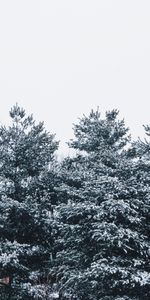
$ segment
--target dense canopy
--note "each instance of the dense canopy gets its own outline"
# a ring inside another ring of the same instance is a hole
[[[0,289],[1,299],[24,300],[40,299],[83,300],[148,300],[150,296],[150,278],[149,271],[150,245],[149,224],[150,216],[150,126],[144,126],[147,139],[133,142],[124,121],[119,119],[119,112],[116,110],[108,111],[103,119],[98,109],[87,116],[83,115],[74,126],[74,138],[67,144],[76,151],[74,156],[65,158],[59,163],[56,158],[55,152],[58,148],[58,143],[55,139],[55,135],[47,132],[44,128],[44,122],[36,124],[32,116],[26,116],[26,112],[16,104],[10,111],[11,126],[0,126]]]

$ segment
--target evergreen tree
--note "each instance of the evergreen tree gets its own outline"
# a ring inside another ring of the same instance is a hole
[[[84,116],[74,128],[75,134],[75,140],[71,141],[70,145],[79,152],[73,159],[68,158],[64,160],[62,168],[62,175],[63,183],[59,190],[60,201],[65,203],[60,205],[59,211],[60,237],[57,244],[57,253],[56,262],[58,270],[58,278],[65,296],[64,297],[83,300],[88,299],[94,300],[105,299],[109,300],[114,299],[149,299],[148,249],[149,248],[148,231],[147,213],[143,213],[149,208],[147,207],[149,186],[144,185],[143,182],[139,187],[138,173],[139,175],[137,160],[129,154],[134,153],[133,149],[129,151],[125,147],[130,140],[128,134],[128,130],[125,126],[124,121],[117,121],[118,111],[114,110],[106,113],[106,118],[102,120],[99,111],[89,113],[89,117]]]
[[[44,299],[45,290],[41,284],[45,282],[48,275],[51,262],[51,255],[53,247],[55,224],[53,216],[53,207],[57,202],[57,196],[54,189],[56,181],[55,179],[56,175],[53,167],[54,161],[54,154],[58,147],[58,143],[54,139],[54,135],[45,131],[43,123],[36,124],[32,116],[26,116],[25,110],[21,108],[17,104],[10,110],[10,115],[12,123],[8,128],[4,126],[0,126],[0,278],[9,278],[10,283],[5,290],[5,295],[11,293],[11,299],[19,300],[20,299]],[[35,297],[38,292],[38,298]]]

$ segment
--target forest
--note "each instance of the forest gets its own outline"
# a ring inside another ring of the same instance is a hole
[[[107,111],[103,118],[99,110],[92,110],[88,116],[84,115],[74,124],[74,138],[67,142],[74,154],[58,160],[56,154],[59,147],[59,142],[54,134],[46,130],[43,122],[36,123],[32,115],[27,115],[25,110],[16,103],[9,112],[10,120],[10,125],[0,125],[0,300],[7,300],[101,300],[150,300],[150,270],[149,266],[150,248],[150,125],[144,124],[145,138],[133,140],[124,120],[120,120],[118,110]]]

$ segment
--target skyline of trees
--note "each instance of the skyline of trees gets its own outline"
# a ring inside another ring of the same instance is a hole
[[[150,256],[150,237],[149,233],[150,225],[150,140],[150,127],[146,124],[145,129],[147,140],[132,141],[129,131],[125,124],[124,120],[119,120],[119,114],[117,110],[107,111],[103,119],[98,109],[90,112],[88,116],[83,115],[74,126],[74,138],[68,142],[70,148],[74,149],[75,154],[58,162],[55,154],[59,144],[55,139],[55,135],[46,131],[43,122],[36,124],[32,116],[26,116],[26,112],[16,104],[10,111],[10,117],[13,123],[8,127],[0,126],[0,278],[10,278],[9,284],[0,289],[3,299],[20,300],[44,299],[77,300],[97,300],[101,299],[110,300],[148,300],[150,296],[149,260]]]

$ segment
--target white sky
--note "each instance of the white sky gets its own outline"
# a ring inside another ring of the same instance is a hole
[[[61,151],[67,151],[64,145],[72,136],[72,123],[77,121],[77,118],[89,112],[91,108],[96,109],[98,105],[102,112],[115,108],[120,109],[120,117],[125,117],[126,123],[131,129],[132,135],[136,137],[143,134],[142,124],[150,123],[149,109],[150,91],[150,0],[144,0],[17,0],[0,0],[0,105],[0,121],[7,123],[8,112],[13,104],[17,102],[26,109],[27,113],[33,113],[36,120],[45,121],[45,125],[48,130],[56,134],[57,138],[62,140]]]

